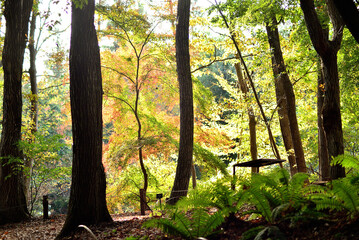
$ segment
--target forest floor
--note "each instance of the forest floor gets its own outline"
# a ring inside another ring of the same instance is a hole
[[[348,221],[346,217],[340,219],[335,221],[321,221],[302,223],[298,223],[295,227],[291,227],[288,222],[277,225],[285,237],[280,239],[299,240],[303,240],[307,239],[316,240],[359,240],[359,219]],[[182,239],[170,237],[157,229],[150,229],[142,227],[143,222],[150,217],[133,214],[121,214],[119,215],[112,215],[114,222],[95,226],[88,226],[98,239],[125,239],[129,237],[136,237],[134,239]],[[0,226],[0,240],[31,240],[54,239],[60,231],[65,220],[65,215],[51,216],[50,219],[44,220],[41,218],[34,218],[28,221],[15,224],[9,224]],[[246,221],[238,218],[233,218],[224,223],[221,227],[220,234],[211,239],[222,240],[230,240],[241,239],[242,233],[252,228],[264,224],[259,220]],[[87,231],[81,229],[68,239],[93,239]],[[280,238],[273,237],[270,239],[275,240]]]

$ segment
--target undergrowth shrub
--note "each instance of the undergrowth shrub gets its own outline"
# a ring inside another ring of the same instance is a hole
[[[359,160],[355,157],[344,155],[340,155],[333,159],[331,165],[339,164],[346,168],[348,173],[346,178],[338,179],[332,181],[326,186],[317,189],[311,194],[311,198],[314,203],[315,202],[317,210],[323,210],[325,209],[334,212],[340,211],[346,213],[349,218],[355,218],[359,216]]]
[[[237,192],[232,190],[230,182],[228,178],[224,178],[208,185],[206,188],[200,188],[194,191],[190,191],[189,196],[178,201],[174,207],[165,207],[164,214],[160,217],[154,218],[146,222],[144,226],[161,228],[165,232],[172,235],[180,236],[186,239],[196,239],[200,237],[209,237],[218,233],[217,228],[224,222],[226,217],[238,211],[239,204],[242,199],[242,191]]]
[[[252,176],[251,182],[247,183],[249,187],[245,190],[244,197],[245,201],[255,206],[255,210],[248,211],[242,214],[256,213],[262,215],[269,225],[267,227],[263,226],[254,228],[244,233],[244,239],[254,239],[248,236],[256,235],[255,239],[266,239],[269,237],[272,239],[285,239],[284,235],[277,226],[282,222],[287,221],[290,227],[291,226],[295,227],[298,221],[304,221],[314,219],[320,215],[317,210],[313,207],[310,200],[307,196],[309,190],[306,186],[308,182],[308,175],[303,173],[298,173],[291,177],[286,169],[280,169],[274,171],[267,175],[256,174]]]

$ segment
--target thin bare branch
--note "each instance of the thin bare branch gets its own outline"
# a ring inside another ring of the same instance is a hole
[[[135,110],[129,102],[124,99],[122,99],[122,98],[111,95],[106,95],[107,97],[116,99],[126,104],[131,110],[131,111],[135,113]]]
[[[120,75],[125,77],[134,84],[135,84],[135,82],[131,77],[124,73],[119,71],[116,69],[110,67],[104,66],[103,65],[100,67],[105,68],[111,70],[119,74]]]
[[[52,88],[61,87],[59,86],[69,85],[69,83],[61,83],[61,84],[49,86],[44,88],[38,89],[40,91],[46,90]]]

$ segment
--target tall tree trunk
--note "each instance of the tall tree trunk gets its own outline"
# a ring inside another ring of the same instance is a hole
[[[278,109],[278,113],[280,117],[280,124],[283,138],[288,155],[288,159],[290,164],[291,174],[295,174],[297,172],[307,172],[302,144],[297,119],[295,97],[292,84],[287,73],[282,53],[277,25],[278,25],[277,18],[273,16],[270,23],[266,23],[266,28],[269,44],[271,48],[272,62],[272,68],[275,79],[276,95],[279,108]],[[292,148],[294,151],[295,161],[295,165],[292,165],[293,161]]]
[[[102,160],[102,93],[103,95],[99,47],[94,24],[94,20],[95,0],[89,0],[88,4],[84,4],[82,8],[78,8],[72,3],[72,15],[70,57],[70,93],[73,137],[73,155],[72,180],[69,205],[69,209],[65,223],[58,239],[71,233],[80,224],[86,225],[112,221],[107,208],[106,201],[106,179]]]
[[[241,91],[244,95],[245,102],[247,103],[247,111],[249,120],[250,140],[250,151],[252,160],[256,160],[257,158],[257,144],[256,139],[257,141],[256,134],[256,120],[253,109],[249,104],[249,99],[248,95],[249,91],[247,84],[244,79],[240,63],[236,63],[235,66],[238,81],[239,85]],[[260,168],[256,167],[252,167],[251,171],[253,172],[251,173],[258,173]],[[238,56],[237,54],[237,58],[239,58]]]
[[[321,65],[324,83],[324,96],[322,110],[321,114],[323,122],[324,135],[326,140],[329,161],[333,158],[344,153],[343,136],[340,106],[340,95],[339,80],[337,62],[337,52],[339,51],[343,33],[343,24],[333,4],[333,0],[327,0],[328,13],[333,26],[333,35],[332,40],[329,40],[325,30],[322,26],[315,10],[313,0],[300,0],[300,2],[309,34],[314,47],[321,59]],[[336,179],[341,177],[345,177],[345,169],[339,165],[331,166],[331,179]]]
[[[37,51],[35,48],[35,37],[36,21],[38,14],[37,7],[33,7],[31,20],[30,23],[29,43],[28,45],[30,56],[30,66],[29,70],[31,90],[30,105],[30,136],[28,140],[30,142],[34,142],[35,138],[34,134],[37,132],[38,124],[38,95],[36,71],[36,59]],[[28,203],[31,199],[30,183],[31,179],[34,159],[25,156],[25,165],[28,170],[28,174],[25,177],[25,193],[27,197]]]
[[[0,224],[21,221],[29,217],[24,189],[22,165],[23,163],[23,156],[22,151],[18,148],[18,144],[21,139],[22,109],[22,68],[26,43],[26,38],[28,31],[28,24],[33,2],[32,0],[6,0],[5,3],[4,15],[6,20],[6,30],[4,46],[2,58],[4,74],[3,111],[3,122],[0,147],[0,220]]]
[[[322,58],[323,73],[323,77],[325,80],[325,89],[324,100],[322,110],[323,125],[325,133],[329,159],[344,154],[344,150],[343,137],[341,117],[340,106],[340,89],[339,82],[337,60],[337,56],[335,52],[331,52],[331,54],[327,54],[325,58]],[[331,178],[334,179],[345,177],[345,169],[340,165],[335,165],[331,167]]]
[[[176,57],[180,96],[180,139],[179,152],[175,178],[174,183],[168,203],[171,204],[175,204],[179,199],[179,198],[187,195],[193,160],[193,140],[194,124],[193,101],[193,95],[191,74],[190,65],[189,42],[189,29],[190,7],[190,0],[179,0],[178,5],[176,35]]]
[[[339,13],[349,30],[357,42],[359,43],[359,11],[357,7],[354,2],[355,1],[349,0],[333,0],[334,4],[336,7]]]
[[[324,100],[324,93],[325,95],[324,86],[324,80],[322,72],[321,61],[322,60],[318,59],[318,65],[317,63],[318,73],[318,78],[317,101],[317,114],[318,136],[318,148],[319,168],[320,180],[325,181],[330,180],[330,163],[328,154],[328,150],[326,140],[322,116],[322,111]]]

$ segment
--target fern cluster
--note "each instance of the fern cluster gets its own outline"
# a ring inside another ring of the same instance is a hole
[[[359,215],[359,194],[358,185],[352,183],[352,178],[348,177],[343,179],[333,180],[328,186],[324,187],[319,191],[311,195],[312,202],[315,202],[317,209],[320,210],[327,209],[331,211],[345,211],[349,217],[353,218]]]
[[[200,189],[190,192],[188,197],[182,199],[173,207],[166,207],[164,216],[153,218],[145,223],[145,227],[156,227],[171,235],[180,236],[186,239],[196,239],[200,237],[209,237],[218,233],[218,227],[224,222],[226,217],[237,212],[240,205],[239,203],[242,199],[242,192],[236,192],[230,188],[230,181],[226,180],[213,183],[204,189]]]
[[[355,158],[338,157],[333,163],[352,167],[352,174],[345,178],[331,181],[327,186],[309,184],[308,175],[303,173],[298,173],[291,177],[285,169],[276,170],[267,175],[254,174],[250,180],[243,180],[239,185],[246,186],[236,191],[231,189],[231,183],[234,179],[225,178],[209,185],[203,189],[192,191],[187,198],[181,199],[174,208],[167,209],[162,217],[153,218],[145,224],[149,227],[157,227],[169,234],[180,236],[186,239],[195,239],[214,235],[219,226],[224,222],[227,217],[238,212],[244,204],[252,206],[251,210],[241,214],[247,214],[251,213],[260,214],[267,222],[269,226],[262,226],[251,229],[242,235],[242,239],[286,239],[278,226],[284,221],[289,222],[292,226],[296,226],[298,222],[323,219],[328,211],[337,211],[346,212],[348,216],[353,219],[359,216],[359,161]]]
[[[311,200],[315,203],[318,210],[322,210],[326,209],[330,211],[342,211],[346,212],[349,217],[354,218],[359,216],[359,160],[354,157],[346,155],[340,155],[333,159],[331,164],[334,165],[339,164],[346,168],[350,174],[345,178],[334,180],[327,185],[316,189],[312,192],[311,196]]]
[[[162,229],[165,232],[171,235],[179,236],[186,239],[197,239],[200,237],[207,237],[216,233],[213,230],[217,228],[224,220],[223,216],[218,212],[211,214],[207,211],[201,208],[196,208],[190,213],[186,213],[180,210],[176,210],[171,213],[166,217],[154,218],[144,223],[144,227],[154,227]]]
[[[255,205],[257,210],[268,222],[273,223],[286,212],[288,213],[289,211],[296,212],[304,210],[308,202],[306,195],[306,191],[304,187],[308,179],[308,175],[301,173],[299,173],[290,178],[289,174],[285,169],[280,169],[267,176],[257,174],[252,177],[252,181],[249,188],[246,190],[245,195],[247,201]]]

